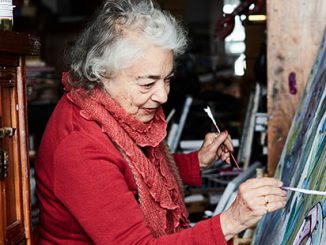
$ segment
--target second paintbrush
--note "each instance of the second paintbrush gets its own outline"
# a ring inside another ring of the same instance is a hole
[[[212,121],[218,133],[222,133],[221,132],[213,116],[209,106],[206,107],[208,108],[204,108],[204,110],[208,115],[209,117]],[[239,165],[237,161],[231,151],[230,154],[231,157],[238,169],[240,169]]]

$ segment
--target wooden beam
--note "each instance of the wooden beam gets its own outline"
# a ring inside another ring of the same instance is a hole
[[[268,125],[268,173],[271,177],[274,173],[280,157],[295,112],[298,104],[303,93],[306,82],[318,50],[326,24],[326,1],[322,0],[307,1],[305,0],[269,0],[267,3],[267,36],[268,44],[267,48],[268,52],[267,57],[268,61],[267,66],[268,72],[268,113],[270,117]],[[295,76],[297,91],[290,91],[289,82],[289,77],[291,73]]]

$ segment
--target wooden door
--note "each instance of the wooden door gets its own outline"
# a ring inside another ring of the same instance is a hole
[[[21,35],[16,33],[0,32],[0,189],[0,244],[31,244],[31,231],[30,198],[29,175],[28,148],[27,141],[28,137],[27,126],[27,120],[25,84],[25,55],[34,53],[31,51],[35,45],[29,35]]]

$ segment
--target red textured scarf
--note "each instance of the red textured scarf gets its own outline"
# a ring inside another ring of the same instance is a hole
[[[69,100],[81,108],[80,115],[88,120],[93,120],[100,124],[103,132],[112,140],[128,163],[133,174],[138,191],[139,197],[139,203],[145,217],[146,222],[154,237],[158,237],[164,235],[174,233],[189,226],[189,222],[187,218],[187,214],[183,199],[181,181],[174,161],[163,141],[166,135],[166,124],[162,108],[158,110],[153,120],[146,124],[138,120],[129,114],[120,106],[103,90],[96,88],[90,93],[81,88],[72,88],[67,84],[69,73],[64,73],[62,81],[67,92],[67,96]]]

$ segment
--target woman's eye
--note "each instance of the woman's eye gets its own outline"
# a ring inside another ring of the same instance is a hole
[[[154,84],[155,83],[150,83],[141,85],[143,87],[147,89],[151,88]]]

